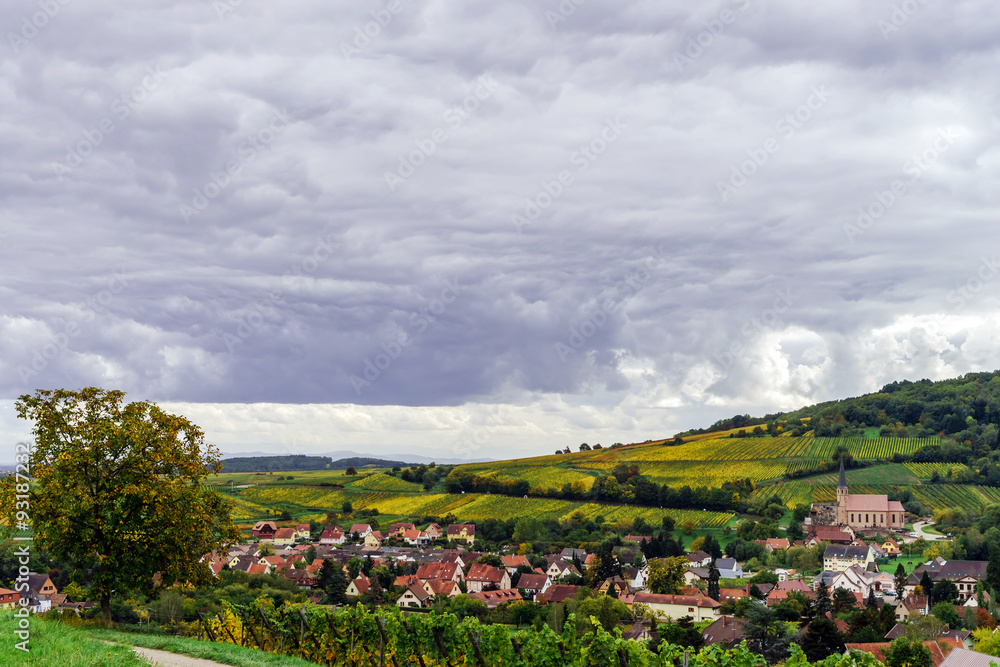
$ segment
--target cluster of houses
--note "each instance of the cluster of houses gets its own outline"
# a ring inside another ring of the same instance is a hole
[[[34,613],[42,613],[54,610],[72,610],[77,612],[95,605],[95,602],[68,602],[66,594],[60,594],[48,574],[29,573],[23,577],[19,577],[15,585],[17,591],[4,588],[0,588],[0,610],[5,609],[11,610],[25,608]]]
[[[260,521],[251,528],[254,540],[232,547],[228,552],[208,554],[202,559],[217,577],[226,568],[254,574],[275,574],[292,580],[316,602],[322,600],[318,577],[325,559],[347,572],[351,558],[371,559],[374,566],[386,564],[404,565],[409,574],[395,578],[394,585],[403,591],[394,604],[411,611],[429,606],[435,599],[456,597],[464,592],[492,609],[510,602],[531,601],[537,604],[561,603],[574,597],[580,588],[578,579],[597,557],[580,549],[568,548],[545,557],[545,565],[524,555],[496,554],[491,564],[479,561],[484,554],[474,550],[476,526],[471,523],[417,527],[411,523],[395,523],[382,532],[360,522],[347,527],[329,525],[314,538],[308,524],[282,527],[271,521]],[[722,578],[730,582],[752,578],[734,558],[715,558],[702,550],[687,554],[683,588],[675,594],[657,594],[647,591],[649,567],[638,547],[647,536],[627,535],[614,551],[623,573],[600,582],[594,588],[631,606],[641,604],[662,620],[690,617],[695,621],[712,621],[703,632],[705,642],[735,646],[743,637],[743,622],[721,612],[724,604],[744,600],[776,607],[795,593],[814,599],[821,582],[832,592],[841,588],[851,593],[859,607],[873,597],[881,604],[893,604],[899,625],[931,613],[927,595],[916,593],[924,572],[935,583],[946,579],[956,585],[959,606],[974,607],[977,603],[976,584],[985,577],[987,562],[933,560],[917,567],[899,591],[893,575],[879,571],[878,564],[901,554],[900,543],[891,538],[860,539],[871,531],[867,527],[811,525],[804,541],[791,544],[785,537],[757,541],[769,551],[824,544],[823,571],[809,581],[794,570],[777,569],[777,584],[744,584],[720,588],[718,597],[709,597],[707,584],[713,564]],[[28,576],[29,607],[34,611],[83,607],[93,603],[69,604],[46,575],[34,574]],[[349,581],[345,595],[359,599],[373,586],[363,573]],[[945,637],[959,648],[971,649],[970,633],[948,630]],[[18,606],[22,594],[0,588],[0,608]],[[643,639],[648,631],[638,624],[628,634]],[[446,537],[451,548],[430,547],[432,541]],[[885,636],[888,641],[902,633],[902,624]],[[316,557],[306,564],[309,551]]]
[[[275,555],[259,556],[259,544],[245,544],[233,548],[226,556],[208,558],[210,568],[217,574],[227,562],[231,569],[257,573],[277,573],[293,579],[305,590],[315,588],[323,558],[343,566],[354,556],[371,557],[375,566],[391,562],[409,564],[413,574],[397,577],[394,583],[404,591],[395,604],[408,609],[427,607],[436,597],[453,597],[465,591],[491,609],[508,602],[527,600],[542,604],[564,601],[574,596],[580,587],[570,583],[597,558],[577,548],[546,556],[547,567],[533,567],[525,555],[499,555],[503,567],[476,562],[484,554],[474,551],[475,524],[430,525],[421,530],[409,523],[393,524],[384,534],[365,524],[356,524],[345,530],[339,526],[327,526],[315,542],[288,543],[282,539],[291,528],[279,529],[271,522],[260,522],[252,529],[256,538],[274,543]],[[808,582],[793,570],[777,569],[777,584],[757,584],[755,593],[763,596],[761,603],[774,607],[794,592],[814,599],[816,587],[823,581],[831,592],[837,589],[849,590],[859,607],[873,594],[881,602],[894,602],[899,623],[930,613],[927,595],[914,594],[924,570],[934,582],[947,578],[956,584],[962,605],[975,606],[975,583],[985,575],[985,562],[933,560],[917,568],[908,578],[904,590],[896,592],[894,576],[880,571],[875,563],[900,555],[900,544],[890,537],[865,543],[853,527],[813,525],[802,545],[826,544],[823,572]],[[688,554],[683,587],[676,595],[655,594],[645,590],[649,569],[637,545],[647,537],[629,535],[615,552],[623,566],[623,575],[598,583],[596,591],[611,594],[629,605],[640,603],[662,618],[692,617],[695,621],[716,620],[705,633],[710,642],[718,630],[735,637],[741,624],[730,618],[719,618],[723,603],[751,597],[751,584],[721,589],[717,600],[706,593],[713,558],[702,550]],[[734,558],[719,558],[714,564],[722,579],[737,580],[751,577]],[[370,580],[361,573],[348,584],[347,597],[360,597],[372,586]],[[429,541],[445,536],[463,545],[461,549],[428,548]],[[795,546],[786,537],[758,541],[769,551]],[[317,551],[313,565],[295,567],[310,547]],[[515,587],[510,582],[520,567],[521,573]],[[302,525],[293,530],[301,535],[306,527]]]

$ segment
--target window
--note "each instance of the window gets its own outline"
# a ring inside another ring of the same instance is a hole
[[[853,523],[855,521],[853,512],[852,514],[851,512],[850,518],[851,516],[850,521]]]
[[[693,607],[689,607],[688,610],[688,612],[694,612],[694,608]]]
[[[868,523],[869,521],[869,516],[866,512],[865,517],[865,523]]]
[[[884,515],[880,515],[880,522],[883,523],[884,523]]]

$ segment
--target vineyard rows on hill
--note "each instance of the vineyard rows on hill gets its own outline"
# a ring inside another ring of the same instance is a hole
[[[309,487],[257,487],[243,491],[237,498],[246,502],[247,508],[279,504],[283,506],[297,506],[303,510],[320,509],[339,510],[344,501],[350,501],[355,509],[378,509],[380,514],[399,516],[419,517],[428,515],[441,516],[451,513],[463,520],[480,521],[487,519],[505,520],[525,516],[563,520],[578,511],[589,517],[603,516],[606,521],[642,517],[651,524],[659,524],[664,516],[672,516],[678,523],[690,520],[703,527],[722,527],[734,517],[732,513],[682,510],[576,502],[563,500],[536,498],[522,498],[485,494],[412,494],[362,493],[346,491],[325,492]]]

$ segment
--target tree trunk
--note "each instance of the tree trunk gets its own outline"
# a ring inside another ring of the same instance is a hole
[[[100,600],[103,618],[105,622],[110,623],[111,619],[110,600],[111,596],[109,592],[100,596]]]

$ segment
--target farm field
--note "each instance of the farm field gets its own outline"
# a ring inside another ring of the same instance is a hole
[[[221,474],[205,479],[205,485],[229,486],[231,481],[236,486],[259,484],[294,486],[328,484],[334,484],[347,485],[369,474],[387,471],[389,469],[359,468],[357,476],[348,476],[343,469],[299,471],[264,473],[243,472],[239,473],[228,473],[223,470]]]
[[[908,470],[921,480],[927,480],[931,479],[933,473],[937,472],[941,478],[947,479],[949,471],[957,472],[968,469],[964,464],[944,463],[906,463],[905,465]]]
[[[797,481],[787,481],[758,487],[751,495],[751,502],[769,498],[775,495],[779,496],[787,507],[793,508],[798,504],[809,505],[813,500],[813,486],[807,482]]]
[[[879,464],[868,468],[851,469],[846,472],[849,488],[861,484],[883,484],[904,485],[919,484],[920,480],[909,468],[909,464]],[[800,479],[799,481],[815,485],[831,485],[835,487],[839,480],[839,471]]]
[[[589,517],[603,516],[606,521],[643,517],[648,523],[659,524],[664,516],[672,516],[678,524],[691,519],[701,528],[721,528],[735,518],[732,513],[664,509],[577,502],[542,498],[515,498],[501,495],[428,493],[412,494],[365,492],[345,490],[326,491],[308,487],[255,487],[235,493],[234,501],[245,515],[249,509],[259,507],[265,510],[275,508],[286,510],[297,520],[307,516],[314,517],[318,511],[339,510],[344,501],[350,501],[355,509],[378,509],[380,522],[384,521],[386,516],[419,518],[428,515],[442,516],[451,513],[463,520],[480,521],[490,518],[504,520],[514,517],[529,516],[540,518],[564,519],[579,511]],[[268,518],[264,516],[248,517],[248,521],[257,518]]]
[[[476,466],[463,466],[463,469],[482,477],[490,477],[507,481],[526,480],[530,485],[532,489],[561,489],[564,484],[582,483],[585,490],[589,490],[596,478],[597,471],[555,466],[505,466],[498,468],[480,464]]]
[[[783,475],[787,467],[786,462],[773,460],[758,461],[676,461],[661,463],[638,463],[640,473],[657,483],[678,487],[686,485],[717,487],[732,480],[749,478],[755,482],[778,478]]]
[[[776,437],[730,438],[706,433],[676,445],[660,441],[604,449],[458,466],[471,474],[508,481],[526,480],[534,491],[562,488],[567,483],[587,491],[598,477],[622,464],[637,467],[641,474],[658,484],[717,487],[734,479],[752,479],[758,486],[752,501],[777,494],[789,506],[835,500],[836,473],[825,473],[795,480],[784,479],[787,470],[816,470],[827,462],[838,447],[845,446],[857,460],[886,461],[895,453],[909,453],[937,439]],[[641,516],[654,525],[668,514],[678,521],[693,520],[702,529],[718,529],[734,520],[733,514],[610,505],[534,497],[522,498],[484,494],[446,494],[437,487],[426,492],[421,484],[409,483],[382,470],[361,468],[357,476],[346,476],[343,470],[295,471],[286,474],[223,473],[207,483],[231,487],[236,518],[247,522],[286,513],[299,520],[323,520],[327,511],[339,511],[345,501],[358,509],[377,509],[383,518],[456,515],[460,520],[506,519],[518,516],[561,519],[577,511],[610,521]],[[884,464],[851,470],[848,479],[853,493],[888,493],[897,487],[912,486],[919,500],[931,508],[964,506],[975,510],[1000,499],[1000,494],[974,487],[944,486],[926,487],[919,484],[937,470],[941,476],[947,471],[928,464]]]

